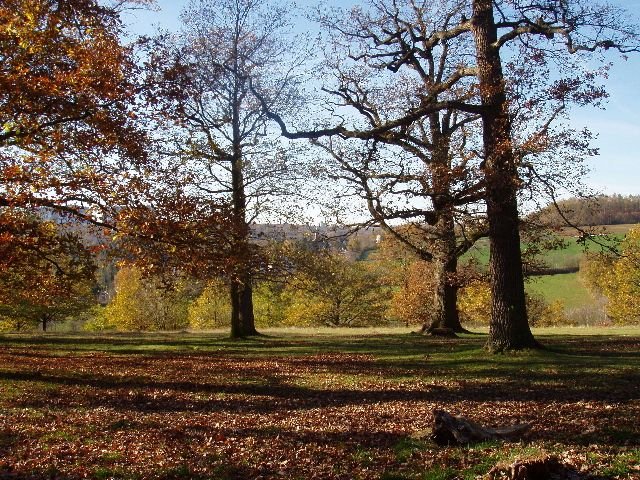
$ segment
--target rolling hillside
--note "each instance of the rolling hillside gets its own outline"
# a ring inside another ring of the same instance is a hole
[[[586,252],[596,252],[601,250],[603,245],[614,245],[623,238],[634,224],[622,224],[620,225],[609,225],[597,227],[608,236],[598,237],[585,243],[578,242],[573,230],[566,229],[562,232],[567,244],[566,248],[547,252],[543,257],[544,263],[551,269],[576,269],[572,272],[548,275],[539,275],[531,277],[525,285],[528,292],[542,295],[546,301],[551,302],[558,300],[562,301],[567,312],[582,310],[583,312],[592,311],[599,311],[600,307],[580,280],[578,271],[581,260]],[[465,258],[473,257],[482,265],[488,265],[489,256],[488,239],[481,239]]]

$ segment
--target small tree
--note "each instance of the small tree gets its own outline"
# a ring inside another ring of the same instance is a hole
[[[606,308],[607,314],[615,323],[624,324],[637,323],[640,319],[640,227],[635,227],[629,231],[621,245],[621,253],[619,257],[608,254],[597,254],[591,255],[587,263],[581,266],[581,273],[592,290],[605,296],[608,301]]]
[[[389,296],[389,291],[375,274],[371,272],[361,263],[348,260],[340,255],[327,252],[304,252],[298,255],[294,274],[288,282],[284,295],[288,297],[290,304],[286,311],[287,323],[292,324],[318,324],[332,326],[358,326],[379,324],[383,322]]]
[[[286,323],[286,310],[289,306],[290,299],[285,293],[286,286],[283,281],[263,281],[257,282],[254,291],[254,307],[257,325],[261,327],[269,327],[282,325]]]
[[[408,326],[412,324],[431,325],[433,321],[434,312],[433,303],[428,300],[433,296],[434,286],[432,267],[432,263],[419,260],[415,260],[402,269],[403,273],[402,277],[399,282],[398,289],[394,292],[390,302],[390,315],[402,320]]]
[[[471,283],[461,290],[459,305],[462,318],[466,323],[480,325],[489,325],[491,317],[491,293],[490,286],[486,281],[476,280]]]
[[[115,281],[115,295],[112,301],[106,308],[104,313],[107,325],[124,331],[176,330],[184,328],[188,325],[187,311],[191,299],[184,281],[177,279],[173,285],[165,285],[158,278],[144,277],[138,268],[123,266],[117,274]]]
[[[51,221],[46,221],[22,209],[5,207],[0,209],[0,313],[4,320],[4,324],[16,328],[32,328],[39,324],[46,331],[50,324],[78,314],[96,304],[93,292],[95,283],[92,253],[75,234],[65,230]]]
[[[228,325],[231,309],[228,292],[228,286],[220,279],[209,281],[202,292],[193,302],[188,308],[189,327],[193,329],[199,330],[224,327]]]

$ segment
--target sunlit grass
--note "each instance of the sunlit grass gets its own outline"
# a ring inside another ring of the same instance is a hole
[[[352,478],[423,478],[474,479],[486,474],[494,465],[548,454],[564,455],[569,451],[590,473],[631,479],[638,462],[637,425],[627,419],[637,417],[638,401],[640,327],[585,327],[533,329],[547,349],[493,355],[484,348],[487,328],[471,329],[481,333],[450,339],[411,334],[415,327],[344,329],[322,328],[292,329],[262,329],[263,336],[232,341],[227,331],[158,333],[0,335],[0,423],[0,451],[8,455],[36,455],[19,469],[28,478],[49,478],[53,472],[28,462],[56,466],[55,476],[80,475],[81,465],[91,478],[256,478],[260,463],[277,451],[283,478],[305,478],[295,467],[300,455],[326,469],[326,478],[360,472]],[[487,443],[470,447],[437,447],[426,436],[414,437],[413,433],[428,429],[432,409],[443,408],[492,426],[524,421],[534,423],[533,438],[519,443]],[[247,456],[228,458],[230,442]],[[162,460],[164,466],[152,471],[149,462]],[[132,447],[143,453],[139,458],[130,456]],[[596,450],[591,445],[608,445]]]
[[[527,292],[537,294],[542,296],[546,302],[550,303],[557,300],[561,301],[566,309],[571,309],[585,307],[597,308],[593,298],[583,283],[579,279],[578,273],[566,273],[564,274],[548,275],[533,277],[526,285]]]

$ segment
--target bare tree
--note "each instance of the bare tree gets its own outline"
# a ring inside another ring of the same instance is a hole
[[[456,309],[457,289],[457,259],[481,236],[482,226],[466,207],[482,199],[482,183],[477,174],[480,161],[467,143],[471,125],[479,120],[477,108],[472,102],[474,70],[467,69],[461,61],[466,49],[463,38],[436,46],[424,36],[432,28],[447,28],[453,17],[447,12],[440,14],[437,7],[425,8],[404,1],[391,4],[375,2],[367,9],[356,8],[348,14],[324,15],[321,20],[330,36],[326,59],[329,75],[336,80],[323,90],[332,96],[326,107],[335,117],[344,115],[344,122],[338,127],[300,134],[285,131],[285,135],[315,138],[329,134],[331,139],[314,142],[328,152],[335,166],[331,176],[345,182],[350,193],[363,200],[371,217],[370,223],[379,225],[422,259],[432,262],[436,279],[434,320],[425,330],[448,329],[463,332]],[[399,222],[412,224],[412,228],[395,228]],[[271,115],[283,126],[283,121],[276,115]]]
[[[415,66],[415,58],[432,63],[451,41],[468,47],[458,62],[451,66],[431,90],[417,92],[419,101],[407,103],[404,110],[380,119],[374,124],[348,124],[344,117],[338,126],[290,133],[280,115],[270,114],[289,138],[315,138],[331,135],[340,137],[384,141],[394,137],[409,142],[408,126],[437,112],[452,110],[481,116],[483,145],[482,162],[491,248],[491,268],[493,303],[489,347],[493,350],[515,349],[539,346],[529,329],[525,303],[518,212],[518,192],[522,185],[521,168],[526,166],[535,177],[537,173],[530,162],[525,166],[524,160],[545,144],[550,145],[557,137],[551,133],[551,125],[570,103],[584,104],[598,101],[603,96],[601,92],[586,93],[582,86],[590,81],[589,76],[569,80],[561,75],[573,65],[570,54],[582,55],[612,48],[625,53],[639,50],[637,29],[626,24],[621,10],[580,0],[523,1],[459,0],[441,2],[439,9],[445,13],[434,18],[447,20],[435,23],[425,2],[375,0],[370,7],[384,13],[389,20],[372,24],[375,34],[367,34],[368,17],[362,9],[356,8],[351,19],[362,34],[353,36],[357,41],[371,42],[371,54],[351,57],[362,62],[377,62],[379,67],[396,74],[404,65]],[[561,72],[547,77],[550,104],[556,105],[526,139],[516,139],[514,132],[512,102],[509,96],[510,77],[504,72],[504,57],[513,57],[524,52],[539,61],[520,74],[543,79],[546,70],[537,68],[540,63],[551,64]],[[366,92],[339,88],[331,92],[342,100],[353,98],[367,101]],[[360,114],[370,119],[373,115],[365,102],[360,108],[353,102],[345,101]],[[459,89],[473,75],[476,95],[470,96],[467,89]],[[407,21],[402,15],[415,11],[415,22]],[[423,75],[424,69],[416,68],[417,75]]]
[[[473,215],[483,197],[482,179],[478,176],[480,160],[473,152],[473,132],[480,118],[478,114],[462,111],[451,106],[434,111],[350,148],[344,147],[355,142],[332,140],[319,142],[336,162],[339,172],[336,176],[347,183],[356,196],[364,200],[372,220],[422,259],[431,262],[434,276],[433,321],[423,329],[434,333],[443,329],[463,332],[456,306],[458,284],[457,261],[484,232],[483,222]],[[428,98],[433,102],[445,100],[461,102],[473,99],[473,71],[460,66],[468,49],[465,38],[445,39],[435,49],[425,33],[433,29],[446,29],[452,21],[451,13],[438,7],[401,2],[375,2],[367,9],[353,9],[348,16],[322,16],[322,22],[329,33],[332,48],[326,62],[329,70],[336,78],[336,85],[325,89],[335,98],[334,111],[350,106],[357,114],[354,120],[370,129],[382,128],[389,119],[402,117],[408,108],[419,108]],[[409,224],[409,228],[396,228],[398,223]]]
[[[268,119],[249,87],[250,83],[257,85],[262,95],[272,104],[286,112],[295,100],[295,80],[290,71],[292,44],[284,38],[288,27],[288,5],[266,4],[254,0],[193,0],[183,14],[184,27],[182,35],[172,40],[165,36],[155,43],[160,46],[150,61],[165,100],[160,100],[165,111],[174,122],[171,130],[178,133],[170,153],[179,155],[184,167],[192,172],[192,185],[201,196],[229,201],[235,226],[231,248],[235,262],[228,270],[227,278],[230,289],[232,312],[231,325],[232,337],[256,335],[252,296],[252,281],[256,246],[251,241],[251,225],[258,217],[275,208],[275,199],[287,193],[292,170],[283,143],[269,130]]]

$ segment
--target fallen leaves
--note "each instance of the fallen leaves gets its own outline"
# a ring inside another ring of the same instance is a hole
[[[422,478],[427,471],[443,471],[443,478],[472,478],[484,475],[497,463],[516,452],[549,452],[577,471],[618,472],[618,478],[637,478],[638,426],[629,419],[640,418],[640,402],[632,384],[617,382],[615,391],[607,392],[597,387],[576,390],[567,378],[556,384],[551,377],[546,389],[534,386],[528,379],[502,375],[457,378],[463,372],[437,365],[440,377],[424,376],[429,364],[380,360],[376,355],[345,352],[289,355],[267,351],[255,355],[234,350],[206,353],[174,351],[147,354],[140,352],[66,352],[46,346],[11,346],[0,351],[0,478],[257,478],[378,479],[386,472],[392,478]],[[424,438],[411,439],[413,433],[430,428],[434,408],[446,408],[488,426],[528,422],[534,426],[526,444],[490,444],[469,448],[439,448]],[[557,372],[569,375],[560,365]]]

